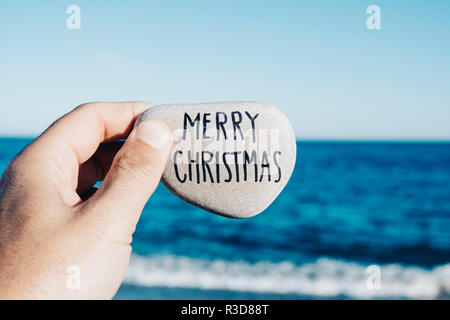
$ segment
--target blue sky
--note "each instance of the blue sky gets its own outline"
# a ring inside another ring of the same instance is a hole
[[[42,131],[54,120],[77,105],[87,101],[146,100],[155,103],[171,103],[246,100],[264,101],[281,109],[290,119],[299,139],[450,139],[450,1],[230,1],[0,1],[0,135],[35,135]],[[368,30],[366,26],[366,8],[373,3],[381,8],[381,30]],[[81,30],[66,29],[67,8],[72,3],[81,8]]]

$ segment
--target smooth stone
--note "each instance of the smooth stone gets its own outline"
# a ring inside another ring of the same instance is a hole
[[[163,184],[175,194],[187,202],[216,214],[233,218],[247,218],[260,213],[272,203],[286,185],[292,173],[296,158],[296,139],[292,128],[287,118],[277,109],[267,104],[259,102],[216,102],[212,103],[186,104],[170,104],[154,106],[143,112],[136,122],[136,124],[147,119],[159,119],[171,127],[174,143],[162,177]]]

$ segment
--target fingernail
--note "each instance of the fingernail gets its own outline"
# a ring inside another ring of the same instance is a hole
[[[159,150],[163,149],[169,144],[172,139],[170,129],[166,125],[159,121],[155,120],[147,120],[139,123],[136,130],[136,138],[138,138],[150,145],[152,147]]]

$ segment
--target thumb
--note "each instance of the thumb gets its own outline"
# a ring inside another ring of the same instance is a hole
[[[155,120],[147,120],[140,123],[135,127],[122,147],[116,155],[110,169],[98,191],[88,201],[95,202],[94,207],[100,210],[94,210],[96,215],[103,214],[107,216],[106,219],[111,219],[116,223],[118,221],[127,223],[134,228],[139,218],[141,212],[146,203],[158,184],[163,171],[172,145],[172,141],[170,129],[162,122]]]

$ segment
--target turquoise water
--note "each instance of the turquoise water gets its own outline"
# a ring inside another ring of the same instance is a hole
[[[252,219],[236,220],[213,215],[186,203],[174,196],[161,184],[146,206],[134,236],[132,261],[123,285],[116,298],[381,298],[449,298],[450,287],[450,143],[324,142],[298,142],[297,162],[292,178],[282,193],[266,211]],[[4,138],[0,142],[0,167],[2,171],[7,163],[29,140]],[[371,290],[366,286],[367,266],[374,264],[381,268],[381,290]]]

